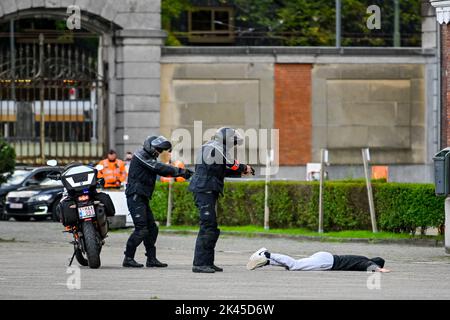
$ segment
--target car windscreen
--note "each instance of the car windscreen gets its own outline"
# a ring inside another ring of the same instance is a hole
[[[22,183],[30,173],[30,171],[22,170],[17,170],[12,174],[7,177],[7,181],[1,186],[5,186],[18,185]]]
[[[47,186],[62,186],[62,182],[59,180],[53,180],[49,178],[45,178],[40,184],[40,185]]]

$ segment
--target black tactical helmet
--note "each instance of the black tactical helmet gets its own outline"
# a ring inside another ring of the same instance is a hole
[[[217,141],[223,143],[223,145],[231,144],[231,142],[232,142],[234,146],[243,144],[243,139],[241,136],[235,129],[227,127],[222,127],[217,130],[213,138]]]
[[[159,153],[160,153],[164,151],[168,151],[170,152],[172,148],[172,144],[163,136],[148,136],[144,142],[143,149],[147,152],[151,154],[153,154],[155,150]]]

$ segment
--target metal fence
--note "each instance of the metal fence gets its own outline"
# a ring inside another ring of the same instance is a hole
[[[70,44],[46,43],[42,33],[36,41],[29,43],[22,43],[13,46],[0,47],[0,134],[15,147],[18,162],[30,164],[43,164],[48,159],[56,159],[61,163],[76,161],[88,162],[97,160],[102,157],[105,149],[106,133],[107,84],[98,72],[97,57]]]

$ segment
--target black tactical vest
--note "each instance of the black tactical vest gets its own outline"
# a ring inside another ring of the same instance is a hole
[[[211,191],[223,194],[224,180],[226,173],[226,160],[222,150],[222,146],[215,141],[210,141],[202,146],[197,155],[195,168],[195,172],[191,179],[189,187],[189,191],[194,192],[209,192]]]

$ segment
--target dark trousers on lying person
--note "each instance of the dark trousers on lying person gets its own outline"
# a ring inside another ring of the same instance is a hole
[[[383,268],[385,263],[384,259],[377,257],[370,259],[364,256],[354,255],[333,255],[334,260],[332,270],[340,271],[363,271],[370,270],[371,267],[375,265],[380,266],[378,267]]]

